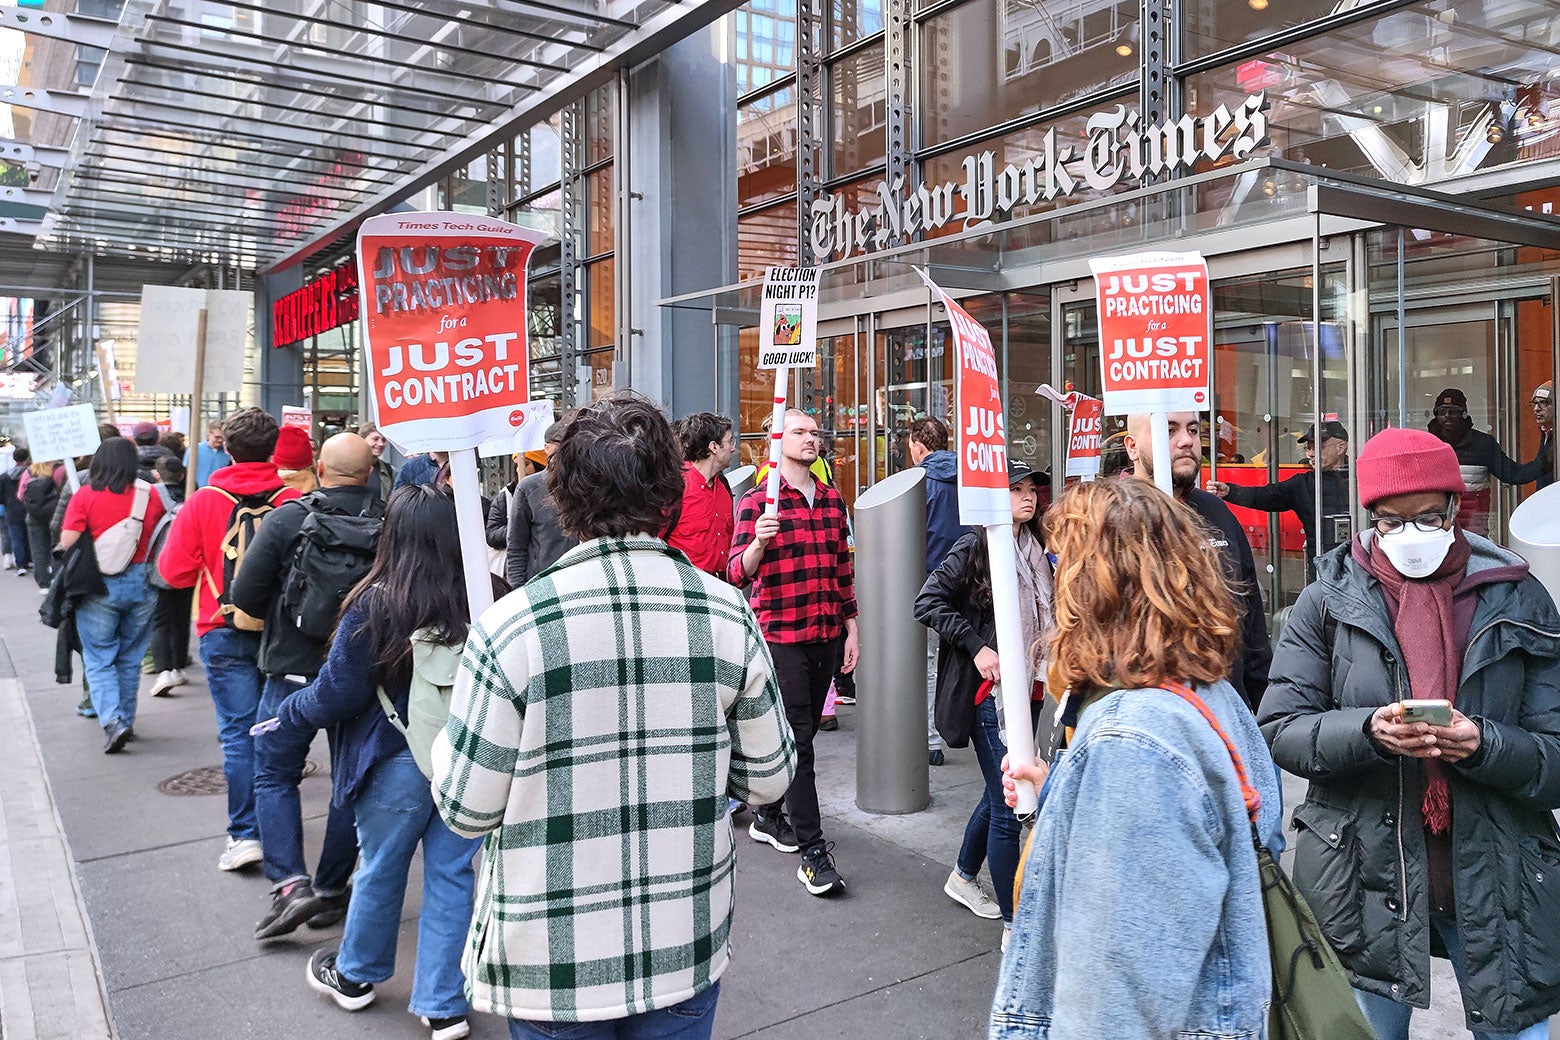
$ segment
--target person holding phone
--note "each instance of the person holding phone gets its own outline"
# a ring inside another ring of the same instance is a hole
[[[1358,1000],[1381,1040],[1407,1040],[1413,1008],[1429,1008],[1431,955],[1449,958],[1460,986],[1467,1027],[1480,1040],[1545,1040],[1560,1003],[1560,839],[1552,813],[1560,804],[1560,612],[1523,559],[1457,524],[1463,478],[1453,446],[1424,431],[1387,429],[1367,442],[1356,463],[1359,494],[1371,520],[1365,532],[1316,560],[1317,580],[1301,592],[1277,648],[1258,718],[1277,765],[1310,781],[1305,801],[1295,809],[1296,855],[1293,876],[1350,974]]]

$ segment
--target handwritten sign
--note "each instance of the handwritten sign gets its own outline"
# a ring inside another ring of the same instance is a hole
[[[819,273],[818,268],[793,268],[771,267],[767,270],[761,302],[760,321],[761,350],[757,367],[762,370],[786,367],[810,367],[816,364],[816,334]]]
[[[45,409],[24,414],[23,421],[29,450],[35,461],[53,461],[94,454],[101,441],[95,409],[90,405],[78,405],[60,408]]]

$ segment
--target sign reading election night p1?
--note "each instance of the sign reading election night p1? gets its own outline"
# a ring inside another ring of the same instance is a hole
[[[1013,516],[1008,482],[1005,419],[994,349],[988,332],[962,307],[951,299],[922,269],[916,271],[947,310],[956,349],[955,412],[959,467],[957,480],[960,524],[966,526],[1010,523]]]
[[[365,221],[357,238],[366,369],[379,427],[403,453],[471,448],[492,437],[512,435],[528,418],[526,269],[531,253],[545,235],[495,219],[448,212],[387,214]]]
[[[819,272],[816,268],[769,267],[766,272],[761,303],[760,320],[761,347],[757,369],[796,368],[816,365],[816,336]]]
[[[1089,260],[1096,284],[1105,415],[1206,410],[1209,406],[1212,317],[1207,265],[1201,254],[1164,252]]]

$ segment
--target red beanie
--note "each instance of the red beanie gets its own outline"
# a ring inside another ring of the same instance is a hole
[[[1368,509],[1384,498],[1398,495],[1434,492],[1461,495],[1466,491],[1456,454],[1451,446],[1427,431],[1399,428],[1388,428],[1372,437],[1363,447],[1356,461],[1357,482],[1361,504]]]
[[[280,470],[296,471],[310,468],[314,462],[312,445],[308,434],[303,428],[296,426],[284,426],[280,428],[272,460]]]

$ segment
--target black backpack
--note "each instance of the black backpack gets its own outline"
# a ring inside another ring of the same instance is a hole
[[[232,504],[227,526],[220,544],[222,556],[222,583],[220,588],[211,569],[207,568],[203,574],[209,590],[219,606],[212,620],[220,620],[225,627],[242,631],[258,632],[264,630],[264,618],[256,618],[233,605],[228,597],[236,575],[249,546],[265,516],[275,509],[277,497],[287,490],[285,485],[268,492],[248,495],[240,495],[212,485],[212,490],[228,499]]]
[[[47,523],[51,521],[59,496],[59,490],[51,477],[31,479],[22,493],[22,499],[28,518],[40,523]]]
[[[303,636],[322,641],[331,637],[345,596],[368,574],[375,557],[383,520],[377,497],[372,498],[365,512],[356,515],[329,511],[324,497],[313,493],[302,500],[308,512],[302,524],[290,568],[281,593],[282,609]]]

